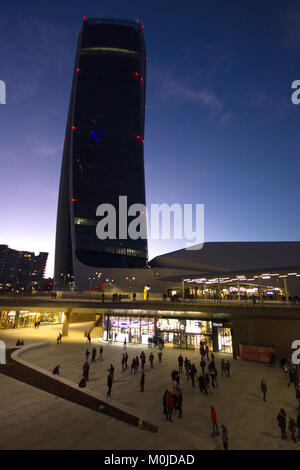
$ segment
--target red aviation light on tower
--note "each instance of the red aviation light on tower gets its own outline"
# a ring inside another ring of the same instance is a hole
[[[77,68],[76,71],[79,72],[80,72],[80,68]]]
[[[137,18],[136,23],[139,23],[139,19],[138,20]]]
[[[72,130],[76,130],[77,128],[77,127],[73,125],[72,128]]]
[[[72,198],[71,200],[73,203],[78,201],[78,199],[76,198]]]
[[[84,22],[86,19],[85,15],[83,18]]]

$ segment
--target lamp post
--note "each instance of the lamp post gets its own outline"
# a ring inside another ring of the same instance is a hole
[[[90,282],[89,295],[89,302],[91,302],[91,295],[92,281],[96,278],[94,277],[89,277]]]

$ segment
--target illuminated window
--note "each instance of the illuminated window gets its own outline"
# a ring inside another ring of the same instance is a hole
[[[140,54],[137,52],[132,50],[116,48],[104,47],[92,47],[88,48],[82,48],[80,52],[81,54],[98,53],[105,53],[109,52],[116,53],[125,54],[134,56],[138,56]]]
[[[97,225],[97,221],[96,220],[83,218],[75,217],[74,220],[74,224],[77,225],[82,225],[95,226]]]

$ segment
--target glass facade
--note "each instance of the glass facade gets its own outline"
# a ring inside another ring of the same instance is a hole
[[[35,322],[40,322],[40,325],[44,325],[59,324],[63,322],[64,312],[49,312],[45,313],[26,311],[16,311],[12,310],[10,311],[4,311],[0,312],[0,328],[10,328],[31,327],[35,325]]]
[[[90,267],[136,267],[145,266],[147,261],[147,239],[119,238],[119,217],[116,217],[116,230],[117,238],[101,240],[96,235],[96,225],[101,219],[96,217],[96,209],[101,204],[112,204],[118,213],[119,205],[119,196],[127,196],[127,207],[133,204],[145,204],[144,151],[145,92],[146,82],[146,57],[143,30],[139,24],[133,22],[99,19],[86,19],[83,24],[78,43],[62,164],[57,222],[55,273],[55,280],[59,287],[61,281],[60,276],[73,275],[74,259]],[[128,223],[136,217],[128,217]]]
[[[161,319],[157,321],[158,336],[161,337],[166,345],[170,344],[174,347],[190,349],[194,349],[195,347],[199,347],[201,343],[207,344],[211,352],[213,348],[212,335],[212,326],[210,321],[200,320],[178,319]]]
[[[232,340],[231,329],[229,328],[218,328],[218,342],[219,350],[220,352],[231,353],[233,352],[232,347]]]
[[[155,334],[155,323],[153,318],[140,317],[136,316],[115,316],[111,317],[106,317],[104,324],[106,325],[103,331],[103,339],[111,341],[124,342],[125,338],[128,343],[147,344],[149,337],[153,338]]]
[[[208,346],[211,352],[214,348],[212,322],[204,320],[195,320],[176,318],[164,318],[137,316],[105,316],[103,335],[103,339],[111,341],[124,342],[125,338],[127,343],[131,343],[148,344],[149,338],[162,339],[165,346],[188,349],[194,349],[200,347],[201,343]]]

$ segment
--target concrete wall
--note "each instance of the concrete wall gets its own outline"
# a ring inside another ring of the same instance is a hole
[[[70,323],[85,322],[91,321],[95,321],[96,317],[96,314],[94,313],[80,313],[72,312],[70,316]]]
[[[297,339],[300,339],[300,320],[278,319],[233,319],[233,341],[238,355],[239,353],[239,343],[242,343],[255,346],[275,346],[278,359],[285,357],[290,357],[293,351],[291,347],[292,342]]]

